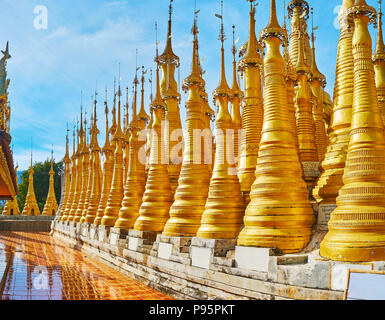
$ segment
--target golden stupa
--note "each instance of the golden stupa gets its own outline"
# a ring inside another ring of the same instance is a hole
[[[33,178],[34,172],[32,164],[32,152],[31,155],[31,162],[29,172],[29,181],[28,190],[26,198],[26,201],[21,215],[34,216],[40,215],[40,210],[37,203],[35,194],[33,182],[34,182]]]
[[[205,126],[202,120],[206,111],[206,106],[201,94],[204,89],[204,83],[199,65],[198,50],[198,39],[197,14],[195,14],[192,32],[194,37],[192,55],[191,73],[183,82],[183,86],[184,90],[189,92],[188,99],[186,103],[187,114],[186,117],[186,127],[185,144],[183,156],[183,161],[177,189],[175,195],[175,200],[170,209],[170,218],[167,222],[164,228],[163,234],[169,236],[195,236],[200,225],[202,214],[204,210],[207,197],[209,184],[209,169],[202,156],[204,152],[204,148],[200,149],[194,146],[194,131],[205,129]]]
[[[232,129],[232,119],[228,108],[229,102],[233,97],[233,92],[228,86],[225,73],[225,65],[224,42],[225,38],[223,22],[223,6],[221,7],[221,29],[219,38],[221,42],[221,72],[220,81],[218,86],[213,93],[214,98],[219,107],[216,119],[216,154],[213,171],[210,183],[207,201],[205,206],[205,210],[202,216],[201,225],[197,233],[198,237],[210,239],[233,239],[238,235],[242,226],[242,220],[245,207],[242,195],[235,165],[232,143],[227,140],[233,138],[228,135],[228,131]]]
[[[50,177],[49,182],[49,189],[48,194],[45,205],[42,212],[42,215],[49,216],[55,216],[57,212],[58,208],[58,206],[55,194],[54,185],[54,180],[55,172],[53,168],[53,152],[52,150],[51,163],[51,168],[49,173]]]
[[[376,10],[368,5],[365,0],[356,0],[346,13],[352,18],[354,23],[353,47],[354,67],[354,89],[350,137],[343,179],[344,184],[340,191],[337,200],[337,208],[332,213],[328,225],[329,231],[323,240],[320,247],[320,254],[324,257],[341,261],[376,261],[385,259],[385,189],[384,185],[385,177],[385,137],[381,111],[379,107],[376,88],[374,66],[372,62],[372,41],[367,24],[376,22]]]
[[[162,136],[162,119],[164,119],[164,114],[167,107],[160,93],[159,68],[158,44],[157,43],[156,56],[157,69],[156,72],[156,93],[154,99],[151,104],[154,113],[154,117],[152,129],[152,140],[149,167],[147,181],[142,203],[139,212],[139,216],[134,225],[134,230],[141,231],[162,232],[165,224],[169,217],[169,210],[173,199],[167,167],[167,164],[164,158],[165,150],[164,140]]]
[[[251,201],[246,210],[244,221],[245,226],[238,237],[238,245],[275,248],[284,253],[298,252],[303,249],[310,240],[311,230],[314,220],[314,214],[308,196],[306,185],[302,178],[302,172],[294,137],[294,129],[291,123],[287,104],[286,85],[284,74],[284,61],[280,51],[281,42],[286,40],[287,32],[281,28],[277,20],[275,0],[271,0],[270,19],[267,27],[260,34],[267,48],[264,64],[265,89],[264,94],[264,115],[263,128],[256,170],[256,178],[250,194]]]
[[[354,27],[352,25],[351,18],[347,17],[347,11],[353,4],[355,0],[344,0],[339,13],[340,31],[340,36],[338,44],[336,72],[336,77],[334,89],[333,110],[328,131],[328,142],[327,150],[322,165],[322,173],[313,192],[314,196],[320,198],[320,205],[326,205],[335,204],[338,193],[343,184],[342,180],[342,176],[344,172],[347,150],[350,137],[350,129],[352,114],[353,92],[353,62],[352,43]]]
[[[261,137],[261,132],[263,120],[263,111],[262,82],[261,77],[263,61],[262,56],[263,50],[257,40],[255,32],[255,8],[252,3],[255,1],[250,1],[249,36],[247,43],[247,49],[239,63],[239,67],[244,77],[244,103],[242,111],[242,126],[243,134],[241,138],[241,150],[239,150],[238,173],[242,191],[245,199],[245,203],[249,203],[250,199],[249,194],[253,183],[255,179],[255,170],[257,162],[259,145]]]

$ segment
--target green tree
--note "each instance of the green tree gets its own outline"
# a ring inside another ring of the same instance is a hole
[[[49,158],[44,162],[38,162],[33,165],[34,175],[34,189],[37,203],[41,212],[43,211],[45,203],[47,198],[49,187],[49,173],[51,166],[51,162]],[[19,193],[17,197],[20,213],[23,210],[25,203],[28,190],[29,180],[29,170],[25,170],[22,174],[20,179],[21,181],[18,186]],[[62,161],[53,163],[53,168],[55,172],[54,181],[54,186],[56,199],[58,203],[60,202],[61,192],[61,175],[63,172],[63,162]]]

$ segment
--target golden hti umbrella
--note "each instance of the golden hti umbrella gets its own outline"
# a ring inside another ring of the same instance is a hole
[[[155,97],[150,106],[154,109],[154,120],[152,128],[152,141],[150,159],[150,164],[147,181],[142,203],[139,212],[139,216],[134,225],[134,229],[139,231],[162,232],[165,224],[169,217],[169,210],[172,203],[173,197],[171,190],[167,167],[164,158],[164,142],[162,134],[162,123],[163,115],[166,109],[166,105],[160,94],[159,68],[158,49],[158,44],[157,42],[156,57],[157,68],[156,83],[156,92]]]
[[[163,234],[167,236],[195,236],[199,227],[207,198],[209,182],[209,173],[208,164],[204,163],[203,153],[204,149],[194,146],[194,141],[196,145],[201,142],[202,137],[194,136],[194,133],[205,128],[203,121],[204,118],[205,106],[202,94],[204,83],[201,70],[199,65],[198,48],[198,40],[197,13],[195,13],[194,22],[192,33],[194,37],[192,55],[191,73],[183,82],[183,86],[184,90],[189,92],[188,99],[186,103],[186,128],[185,143],[182,166],[179,178],[179,183],[175,195],[175,200],[170,209],[170,217],[164,228]]]
[[[239,233],[243,224],[242,220],[245,208],[236,169],[233,151],[231,131],[233,127],[232,123],[232,119],[228,109],[229,102],[233,96],[233,92],[228,86],[225,73],[225,66],[224,43],[225,38],[223,22],[223,2],[221,2],[221,15],[215,15],[221,19],[221,29],[219,38],[221,42],[221,68],[220,81],[218,86],[213,93],[214,98],[218,105],[218,112],[216,118],[216,154],[213,171],[210,183],[207,201],[205,206],[205,210],[202,216],[201,225],[197,233],[197,237],[209,239],[235,239]]]
[[[375,74],[372,60],[372,40],[368,28],[370,22],[376,23],[376,10],[366,4],[366,0],[356,0],[353,6],[348,9],[348,15],[353,18],[354,26],[353,44],[354,70],[354,89],[350,137],[343,179],[344,186],[340,189],[337,201],[337,207],[331,214],[328,226],[329,230],[320,246],[320,254],[324,257],[340,261],[376,261],[385,259],[385,137],[381,111],[379,107],[375,82]]]
[[[114,163],[114,156],[113,149],[111,145],[109,136],[110,136],[108,117],[109,109],[108,111],[107,92],[106,95],[106,101],[104,102],[105,106],[106,124],[106,130],[105,143],[102,149],[104,156],[103,172],[102,183],[102,187],[100,199],[97,210],[96,217],[92,223],[96,225],[100,225],[102,220],[107,203],[110,192],[112,180],[113,171]],[[115,116],[115,110],[112,112]],[[115,99],[115,91],[114,93],[114,101]],[[116,123],[116,118],[114,117]]]
[[[255,31],[255,8],[253,5],[254,0],[250,0],[249,35],[245,54],[239,62],[239,68],[243,74],[244,78],[244,103],[242,111],[242,125],[241,150],[239,151],[238,170],[238,175],[241,185],[241,191],[243,192],[245,203],[249,203],[250,199],[249,194],[253,183],[255,179],[255,170],[257,162],[259,145],[261,137],[261,132],[263,120],[263,109],[262,86],[261,75],[263,62],[262,55],[262,49],[256,38]]]
[[[107,203],[101,223],[101,225],[113,227],[119,215],[119,210],[120,210],[123,197],[124,190],[123,185],[123,157],[122,144],[124,139],[124,135],[122,131],[121,124],[121,98],[120,75],[119,76],[118,99],[118,110],[117,125],[116,130],[113,137],[116,147],[114,154],[114,167],[111,187]]]
[[[336,77],[334,89],[333,110],[328,131],[328,143],[327,150],[322,165],[322,173],[313,192],[315,198],[320,197],[320,204],[335,204],[338,193],[343,184],[342,177],[344,171],[347,151],[350,135],[350,130],[352,114],[353,92],[353,62],[352,43],[354,27],[352,24],[351,17],[347,17],[347,11],[353,4],[355,0],[344,0],[339,13],[340,31],[337,54]]]
[[[260,33],[266,47],[264,65],[265,86],[264,93],[264,117],[262,134],[256,170],[256,178],[250,194],[251,200],[246,210],[244,221],[245,226],[238,238],[238,245],[271,248],[277,249],[283,253],[292,253],[301,251],[309,242],[311,235],[311,230],[314,220],[314,214],[309,200],[306,185],[302,178],[302,171],[295,142],[293,126],[291,122],[288,108],[286,90],[286,83],[284,75],[284,61],[280,51],[280,46],[287,36],[286,30],[282,29],[277,21],[275,0],[271,0],[270,18],[267,27]]]

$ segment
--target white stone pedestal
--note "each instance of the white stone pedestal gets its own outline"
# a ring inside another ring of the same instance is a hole
[[[126,239],[128,234],[128,230],[121,229],[117,228],[111,228],[110,233],[109,242],[110,244],[115,246],[119,246],[119,244],[120,240],[124,240]]]
[[[104,226],[100,225],[98,227],[98,233],[97,231],[98,237],[98,241],[103,243],[104,242],[108,242],[109,238],[109,235],[111,227],[107,226]]]
[[[138,231],[132,229],[128,231],[128,249],[133,251],[145,253],[150,254],[151,252],[152,246],[156,239],[157,235],[157,232]]]
[[[235,249],[235,259],[237,267],[249,270],[263,272],[268,272],[269,264],[269,260],[271,249],[267,248],[246,247],[242,246],[237,246]]]
[[[153,245],[151,255],[167,260],[170,260],[190,265],[190,259],[189,255],[190,251],[190,246],[192,241],[192,237],[178,237],[166,236],[158,233],[156,241]]]
[[[226,258],[227,254],[230,250],[234,250],[236,243],[236,239],[206,239],[195,237],[192,239],[190,251],[191,265],[206,269],[210,269],[215,257],[219,257]]]

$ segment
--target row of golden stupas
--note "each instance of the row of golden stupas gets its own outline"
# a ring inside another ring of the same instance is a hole
[[[54,187],[54,180],[55,172],[53,168],[53,152],[52,150],[51,164],[51,168],[49,174],[49,188],[47,197],[45,205],[41,213],[37,203],[35,194],[34,190],[33,179],[34,172],[32,164],[32,153],[31,156],[31,162],[29,172],[29,180],[28,189],[24,206],[23,210],[20,214],[20,211],[16,197],[14,197],[6,202],[3,209],[2,214],[3,215],[15,216],[19,215],[34,216],[42,215],[49,216],[55,216],[58,211],[58,206],[55,194]],[[17,176],[17,171],[18,167],[16,166],[15,170]]]
[[[103,148],[98,146],[97,103],[95,99],[89,144],[81,121],[73,142],[73,153],[70,159],[67,140],[64,191],[58,215],[60,221],[82,222],[124,229],[155,232],[174,237],[198,237],[212,239],[236,239],[239,246],[274,248],[283,253],[301,252],[309,243],[316,220],[315,207],[325,205],[337,206],[330,216],[329,230],[321,244],[320,253],[323,257],[345,261],[364,261],[385,260],[385,138],[384,134],[385,104],[385,48],[382,38],[381,12],[378,16],[378,36],[376,50],[372,56],[372,41],[368,29],[368,23],[376,23],[377,12],[363,0],[343,0],[339,15],[340,29],[333,103],[325,91],[326,79],[316,65],[314,28],[309,36],[307,22],[312,11],[306,0],[293,0],[288,5],[288,16],[291,20],[290,33],[278,23],[275,0],[271,0],[270,15],[267,27],[261,31],[258,40],[255,29],[255,3],[250,0],[249,39],[239,50],[240,60],[237,65],[235,43],[233,39],[233,82],[230,89],[225,74],[225,38],[223,24],[223,9],[220,16],[221,68],[219,86],[212,92],[217,108],[216,115],[209,105],[199,55],[197,19],[199,11],[194,14],[191,74],[183,81],[183,89],[188,93],[182,164],[164,160],[178,157],[170,151],[181,141],[165,138],[163,123],[169,121],[168,136],[182,127],[180,113],[180,95],[174,73],[180,62],[172,48],[172,0],[170,6],[166,47],[161,55],[156,54],[156,93],[150,105],[151,117],[146,114],[144,106],[144,70],[142,74],[141,107],[137,113],[137,88],[139,81],[135,75],[131,122],[126,113],[123,128],[121,124],[121,87],[114,91],[113,119],[111,128],[108,121],[109,109],[105,101],[106,139]],[[211,131],[210,123],[215,116],[215,150],[214,154],[201,137],[197,144],[196,130]],[[244,80],[244,91],[240,89],[238,70]],[[209,155],[215,159],[213,164],[203,161]],[[233,137],[221,133],[235,129]],[[99,158],[104,153],[103,169]]]

